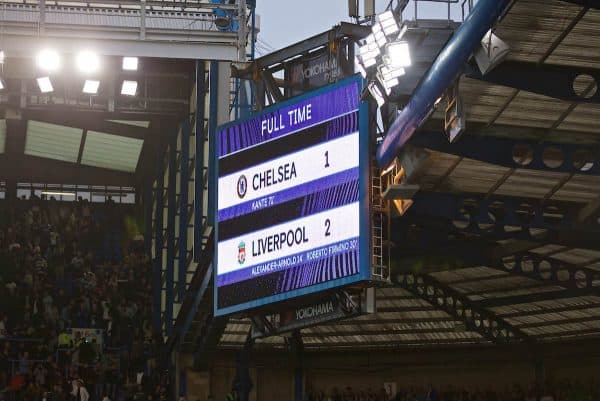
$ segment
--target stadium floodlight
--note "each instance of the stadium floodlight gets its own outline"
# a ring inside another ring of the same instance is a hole
[[[5,52],[2,50],[0,50],[0,64],[4,64],[5,60]]]
[[[364,43],[367,48],[368,49],[372,51],[377,52],[377,55],[379,55],[380,51],[379,47],[376,41],[374,33],[370,33],[365,39]]]
[[[368,89],[371,94],[371,95],[376,101],[379,107],[383,106],[385,103],[386,99],[382,90],[376,81],[371,81],[368,85]]]
[[[399,77],[403,76],[406,72],[404,68],[393,68],[386,65],[382,65],[378,67],[377,77],[380,82],[386,91],[388,95],[391,93],[392,88],[399,84]]]
[[[386,45],[385,50],[384,62],[389,66],[393,68],[404,68],[412,66],[412,62],[410,54],[410,50],[408,42],[402,41],[398,41]]]
[[[100,81],[96,80],[85,80],[85,82],[82,91],[83,93],[92,94],[97,94],[99,87]]]
[[[396,79],[406,74],[406,70],[402,67],[398,68],[391,67],[387,65],[383,65],[378,68],[378,70],[379,74],[384,78],[382,79],[389,80]]]
[[[386,36],[390,36],[400,31],[400,28],[392,11],[388,10],[380,14],[376,17],[377,22]]]
[[[375,41],[376,42],[379,49],[383,49],[384,47],[388,42],[388,40],[383,30],[379,24],[376,24],[372,26],[372,30]]]
[[[0,80],[0,90],[2,90],[6,88],[6,84],[4,80],[1,77]]]
[[[53,92],[53,87],[50,79],[48,76],[44,77],[37,78],[37,83],[39,88],[42,93],[46,93]]]
[[[99,58],[97,54],[91,51],[86,50],[78,53],[76,57],[76,65],[80,72],[87,74],[95,73],[99,70],[100,66],[100,62]]]
[[[122,62],[122,69],[128,71],[137,71],[138,67],[138,57],[123,57]]]
[[[138,85],[137,81],[124,80],[122,84],[121,93],[121,95],[131,96],[135,96],[135,95],[137,91],[137,85]]]
[[[56,71],[60,66],[60,56],[55,50],[51,49],[44,49],[39,52],[36,58],[36,63],[39,69],[49,72]]]

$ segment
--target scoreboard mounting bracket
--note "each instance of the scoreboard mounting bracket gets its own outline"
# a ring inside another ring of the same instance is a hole
[[[334,293],[317,299],[309,303],[305,303],[295,307],[285,309],[278,313],[267,315],[255,315],[251,317],[252,324],[251,335],[252,339],[263,338],[278,335],[289,335],[298,330],[322,324],[355,317],[362,315],[376,312],[376,305],[375,288],[369,287],[357,291],[341,290]]]

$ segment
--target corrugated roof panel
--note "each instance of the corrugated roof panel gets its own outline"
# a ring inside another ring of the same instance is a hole
[[[5,152],[6,134],[6,120],[2,119],[1,121],[0,119],[0,153],[4,153]]]
[[[109,134],[93,131],[88,131],[81,160],[81,164],[97,167],[129,172],[134,172],[136,168],[143,144],[143,140]]]
[[[79,128],[76,128],[30,120],[27,124],[27,130],[25,148],[25,154],[28,155],[76,163],[78,156],[83,130]]]

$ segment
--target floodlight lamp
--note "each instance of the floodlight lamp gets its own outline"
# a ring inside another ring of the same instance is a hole
[[[387,65],[383,65],[379,67],[379,71],[383,77],[387,80],[393,79],[394,78],[398,78],[404,75],[405,75],[406,72],[404,68],[397,68],[391,67]]]
[[[400,31],[400,29],[392,12],[393,11],[389,11],[389,10],[377,16],[378,23],[385,34],[385,35],[390,36]]]
[[[388,44],[385,49],[385,55],[384,60],[389,67],[396,68],[403,68],[410,67],[412,64],[408,42],[403,41],[399,41]]]
[[[6,84],[5,82],[1,77],[0,80],[0,90],[4,90],[6,88]]]
[[[100,66],[100,61],[98,56],[96,53],[89,51],[83,51],[78,53],[76,57],[76,64],[79,71],[86,74],[90,74],[98,71]]]
[[[58,53],[54,50],[50,49],[44,49],[38,53],[36,59],[36,63],[39,69],[49,72],[56,71],[60,66],[60,57]]]
[[[37,78],[37,83],[40,90],[40,92],[45,93],[53,92],[53,87],[50,78],[46,76],[47,77],[43,77]]]
[[[362,63],[365,69],[367,69],[373,66],[375,66],[377,62],[375,57],[371,57],[367,58],[361,56]]]
[[[83,93],[92,94],[97,94],[100,82],[101,81],[95,80],[85,80],[85,82],[82,91]]]
[[[2,50],[0,50],[0,64],[4,64],[5,58],[5,52]]]
[[[135,96],[135,95],[137,91],[137,81],[134,81],[124,80],[122,84],[121,93],[121,95],[131,96]]]
[[[387,78],[383,77],[381,73],[377,73],[377,78],[381,86],[384,90],[386,95],[389,96],[391,93],[393,87],[399,84],[399,80],[396,78]]]
[[[388,43],[387,38],[380,25],[376,24],[372,27],[373,34],[378,47],[381,49],[382,48]]]
[[[359,56],[365,67],[366,68],[376,64],[376,60],[378,55],[378,52],[370,50],[364,46],[359,49],[360,56],[359,54]]]
[[[128,71],[136,71],[138,68],[138,57],[123,57],[122,62],[122,69]]]

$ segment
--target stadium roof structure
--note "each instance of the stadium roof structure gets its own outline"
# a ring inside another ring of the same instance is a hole
[[[300,332],[305,350],[363,349],[507,343],[540,344],[600,337],[600,100],[597,92],[600,79],[600,7],[594,2],[547,0],[514,0],[494,31],[512,49],[506,61],[485,77],[468,71],[461,77],[459,92],[465,104],[466,130],[457,142],[449,144],[444,134],[444,110],[437,110],[412,138],[411,147],[428,155],[423,165],[410,179],[421,187],[406,215],[394,219],[392,239],[395,245],[390,286],[377,288],[377,313],[305,329]],[[182,342],[196,350],[241,348],[246,342],[251,325],[248,319],[214,319],[210,327],[210,308],[201,306],[195,317],[202,334],[190,333]],[[269,348],[286,346],[283,337],[273,337],[255,342],[257,347]]]
[[[3,53],[0,98],[0,168],[5,179],[14,181],[55,182],[57,178],[66,183],[133,186],[149,171],[155,172],[156,150],[164,146],[165,137],[176,132],[183,118],[189,115],[190,99],[196,78],[196,60],[232,61],[238,58],[238,33],[234,27],[237,23],[238,3],[214,4],[209,1],[191,0],[172,1],[164,0],[110,0],[95,2],[74,1],[0,0],[2,11],[0,49]],[[75,54],[82,49],[91,49],[99,57],[101,66],[93,76],[85,76],[74,69]],[[42,49],[52,49],[60,55],[61,65],[58,71],[47,73],[36,67],[35,57]],[[124,56],[140,58],[138,71],[124,71],[120,60]],[[42,94],[35,80],[48,74],[54,91]],[[133,96],[121,93],[121,85],[124,80],[137,81],[137,93]],[[87,78],[99,81],[97,93],[81,93]],[[217,13],[226,13],[230,26],[219,25]]]

